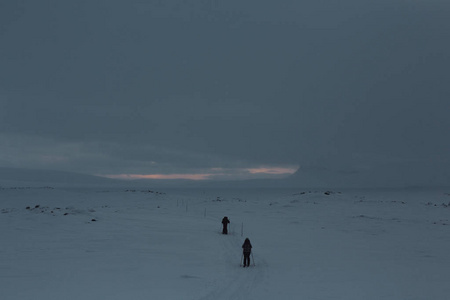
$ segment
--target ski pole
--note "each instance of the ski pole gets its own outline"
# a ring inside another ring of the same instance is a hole
[[[241,254],[240,266],[242,266],[243,262],[243,254]]]
[[[252,252],[251,254],[252,259],[253,263],[253,266],[255,266],[255,262],[254,257]]]

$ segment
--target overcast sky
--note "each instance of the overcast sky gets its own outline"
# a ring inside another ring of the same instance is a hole
[[[163,0],[88,0],[67,1],[2,0],[0,4],[0,167],[42,168],[105,175],[135,174],[152,175],[197,174],[197,178],[256,178],[290,173],[300,166],[324,166],[351,170],[362,166],[369,167],[378,163],[450,166],[450,6],[448,1],[394,0],[344,0],[340,1],[296,0],[208,0],[177,1]]]

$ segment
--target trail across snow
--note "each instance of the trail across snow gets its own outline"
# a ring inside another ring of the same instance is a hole
[[[219,237],[221,240],[218,244],[217,250],[218,258],[216,268],[222,268],[223,272],[217,282],[208,287],[206,295],[199,298],[200,300],[217,299],[249,299],[252,291],[260,289],[262,284],[264,283],[264,276],[267,270],[266,263],[262,259],[256,267],[254,260],[252,262],[252,266],[244,269],[240,264],[242,258],[240,248],[241,250],[242,239],[237,237],[235,232],[232,231],[232,233],[228,235],[224,235],[220,234]]]
[[[0,251],[0,278],[3,300],[17,300],[162,299],[206,300],[211,299],[343,299],[350,300],[447,299],[450,292],[447,282],[450,244],[450,195],[448,190],[346,190],[342,191],[270,189],[252,190],[239,189],[233,190],[161,190],[114,188],[64,188],[4,186],[0,190],[0,233],[2,240]],[[239,266],[242,253],[241,245],[246,237],[251,239],[256,267],[244,268]],[[221,219],[227,215],[231,222],[229,235],[221,235]]]

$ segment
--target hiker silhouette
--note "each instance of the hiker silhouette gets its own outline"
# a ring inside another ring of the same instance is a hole
[[[225,216],[222,220],[223,227],[222,234],[228,234],[228,229],[227,227],[230,222],[228,218],[228,217]]]
[[[249,267],[250,265],[250,257],[251,253],[252,245],[249,239],[247,238],[246,238],[242,246],[243,250],[244,262],[244,267]]]

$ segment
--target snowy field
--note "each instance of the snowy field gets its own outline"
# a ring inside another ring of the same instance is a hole
[[[121,299],[178,299],[201,300],[240,299],[308,299],[377,300],[384,299],[431,300],[449,299],[450,253],[450,189],[354,190],[287,189],[231,190],[207,189],[99,188],[76,188],[3,185],[0,189],[0,283],[2,300]],[[242,243],[247,236],[253,244],[254,267],[240,268]],[[221,234],[221,218],[230,217],[231,233],[226,236]]]

